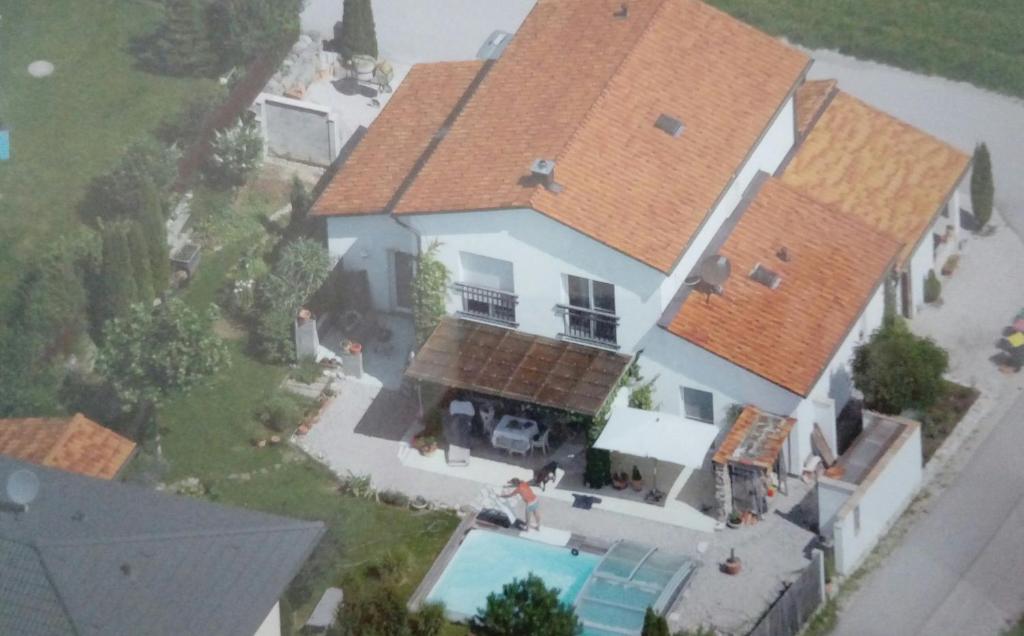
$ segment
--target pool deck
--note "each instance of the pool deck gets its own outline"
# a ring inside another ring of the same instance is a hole
[[[806,508],[813,500],[813,487],[790,479],[791,494],[773,498],[773,509],[759,524],[738,529],[702,530],[657,518],[667,508],[627,500],[618,505],[610,487],[596,493],[603,501],[588,511],[571,507],[571,493],[585,490],[551,488],[540,493],[542,525],[567,531],[590,540],[612,542],[621,538],[658,547],[667,552],[688,556],[705,563],[667,614],[673,630],[713,624],[721,631],[745,633],[790,580],[791,582],[809,562],[807,548],[814,536],[800,519],[816,519],[816,512]],[[399,452],[410,431],[406,399],[369,375],[358,380],[346,378],[333,384],[338,393],[308,434],[292,441],[342,478],[350,473],[371,476],[374,489],[400,491],[411,496],[421,496],[436,505],[468,510],[479,506],[484,488],[500,488],[511,476],[530,477],[529,470],[500,462],[494,467],[474,457],[469,466],[471,478],[452,476],[443,469],[431,470],[418,463],[419,454],[403,451],[410,461],[403,462]],[[734,578],[719,572],[717,565],[727,558],[731,547],[744,562],[744,573]],[[430,460],[443,462],[443,453],[437,452]],[[648,514],[633,514],[627,503]],[[514,508],[521,517],[522,507]]]

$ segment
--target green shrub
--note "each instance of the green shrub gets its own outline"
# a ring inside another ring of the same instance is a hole
[[[371,0],[344,0],[342,21],[335,28],[335,39],[334,46],[344,59],[348,59],[355,55],[366,55],[376,59],[378,55],[378,49]]]
[[[408,507],[410,501],[408,496],[401,492],[393,490],[383,490],[378,493],[378,499],[381,503],[398,507]]]
[[[271,397],[258,409],[257,418],[262,424],[279,433],[289,432],[295,429],[301,421],[303,413],[296,401],[287,395],[279,394]]]
[[[588,448],[586,454],[586,466],[584,476],[584,482],[588,487],[597,489],[605,486],[611,483],[611,456],[609,451],[602,449],[592,448]]]
[[[250,117],[244,117],[230,128],[216,131],[210,143],[210,151],[203,173],[206,181],[218,188],[231,188],[243,185],[252,172],[258,167],[263,156],[263,141],[261,133],[255,121]]]
[[[373,586],[353,584],[346,586],[346,602],[339,608],[335,634],[342,636],[410,636],[408,621],[409,615],[405,602],[394,588],[388,585]]]
[[[986,144],[982,143],[976,146],[975,150],[971,181],[971,196],[973,212],[977,224],[975,230],[980,232],[990,221],[993,209],[994,197],[994,185],[990,153]]]
[[[297,366],[290,372],[290,377],[297,382],[305,384],[313,384],[322,378],[324,369],[315,360],[307,358],[299,362]]]
[[[419,610],[409,616],[409,625],[412,636],[438,636],[442,631],[446,622],[444,614],[445,610],[444,604],[440,602],[431,602],[422,604]]]
[[[645,612],[644,621],[641,636],[671,636],[667,621],[664,616],[658,614],[649,606]]]
[[[400,549],[393,549],[385,552],[367,566],[366,571],[369,577],[388,585],[399,585],[405,582],[409,573],[411,562],[411,557],[407,551]]]
[[[941,295],[941,283],[936,275],[934,270],[930,270],[924,284],[924,299],[926,303],[934,303],[938,301]]]
[[[450,274],[445,265],[436,258],[440,244],[436,240],[419,256],[412,284],[413,310],[417,344],[423,344],[446,313],[445,304]]]
[[[943,375],[948,367],[948,353],[930,339],[917,336],[911,332],[902,319],[896,318],[873,333],[869,341],[856,348],[853,363],[853,378],[855,386],[864,394],[865,405],[870,409],[887,414],[899,414],[909,407],[925,411],[936,402],[944,390]]]
[[[197,87],[195,92],[189,99],[182,110],[166,118],[159,126],[155,135],[166,144],[177,144],[181,149],[193,144],[198,138],[202,130],[202,125],[210,115],[218,109],[224,102],[227,96],[226,88],[217,83],[208,83]]]

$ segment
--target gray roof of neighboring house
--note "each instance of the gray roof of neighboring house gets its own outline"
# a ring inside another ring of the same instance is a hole
[[[324,533],[324,525],[207,503],[19,462],[0,455],[0,487],[15,469],[28,468],[39,477],[41,488],[26,512],[16,514],[0,507],[0,634],[43,636],[62,634],[99,635],[172,634],[251,635],[256,631]],[[7,499],[1,487],[0,501]]]

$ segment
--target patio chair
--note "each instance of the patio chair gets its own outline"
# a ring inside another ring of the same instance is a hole
[[[550,428],[545,428],[537,435],[536,435],[532,441],[530,451],[532,455],[533,449],[540,449],[545,456],[549,453],[549,440]]]

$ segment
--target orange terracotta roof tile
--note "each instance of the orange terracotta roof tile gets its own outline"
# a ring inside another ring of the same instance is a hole
[[[753,406],[747,405],[732,426],[711,461],[720,464],[735,463],[751,465],[767,470],[772,469],[790,432],[795,424],[796,420],[766,413]]]
[[[808,56],[697,0],[633,0],[626,19],[613,18],[621,0],[540,0],[394,208],[400,214],[530,207],[661,271],[669,271],[808,66]],[[530,164],[540,158],[556,160],[555,179],[564,189],[555,195],[529,179]],[[679,119],[686,128],[676,139],[653,126],[661,113]],[[346,209],[372,210],[378,201],[348,201]],[[318,205],[319,214],[335,214],[330,204]],[[334,179],[346,179],[347,165]]]
[[[419,64],[413,66],[400,86],[337,175],[328,185],[313,207],[313,215],[342,215],[376,213],[384,210],[483,65],[480,61]]]
[[[670,332],[799,395],[807,396],[886,274],[898,252],[901,244],[849,215],[842,214],[782,184],[779,180],[762,176],[763,182],[718,253],[730,259],[732,275],[723,285],[723,294],[706,298],[702,293],[691,292],[666,327]],[[752,279],[749,275],[759,263],[781,277],[781,283],[774,289]],[[784,246],[788,262],[778,255]]]
[[[841,91],[835,96],[807,135],[781,177],[783,182],[843,212],[853,215],[904,244],[899,263],[905,263],[969,166],[970,158],[967,154]]]
[[[135,450],[135,443],[79,414],[67,418],[28,418],[0,420],[0,453],[17,459],[98,478],[111,479],[116,476]]]
[[[798,137],[803,137],[808,131],[837,91],[837,81],[833,79],[825,80],[806,81],[797,91],[795,100]]]

